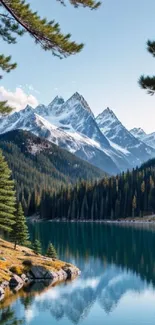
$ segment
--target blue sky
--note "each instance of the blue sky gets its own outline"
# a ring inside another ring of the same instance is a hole
[[[150,132],[155,131],[155,125],[154,121],[155,113],[155,97],[148,96],[145,91],[141,90],[136,82],[142,73],[152,75],[155,71],[155,60],[146,50],[146,43],[147,39],[155,39],[155,0],[149,0],[145,1],[139,0],[104,0],[101,8],[96,11],[91,11],[85,8],[75,9],[69,4],[65,8],[56,1],[52,0],[30,0],[31,4],[34,9],[39,11],[40,15],[53,19],[59,22],[62,28],[65,33],[71,32],[73,40],[85,43],[85,48],[81,53],[63,60],[54,57],[48,52],[44,52],[39,46],[35,45],[32,39],[28,36],[21,37],[17,45],[10,46],[5,43],[1,43],[2,52],[6,54],[12,54],[12,58],[18,62],[18,66],[16,70],[4,76],[0,86],[9,91],[15,92],[16,88],[22,87],[23,91],[36,97],[39,102],[47,104],[57,95],[61,95],[66,99],[76,91],[80,92],[88,102],[95,115],[99,113],[108,106],[113,110],[125,126],[130,129],[135,126],[144,128],[145,131]]]

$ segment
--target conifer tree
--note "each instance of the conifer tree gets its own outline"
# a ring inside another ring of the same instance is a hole
[[[155,188],[152,188],[150,192],[150,198],[149,198],[150,200],[149,205],[150,203],[150,207],[151,207],[153,212],[155,212]]]
[[[13,226],[15,222],[15,210],[16,212],[15,206],[16,200],[14,188],[14,182],[10,179],[11,173],[10,169],[8,167],[7,163],[4,158],[1,149],[0,151],[0,230],[5,230],[3,231],[11,232]]]
[[[14,249],[16,249],[17,244],[20,245],[25,245],[29,238],[28,228],[26,222],[26,218],[25,218],[21,203],[19,203],[17,207],[17,211],[16,215],[15,224],[13,225],[13,229],[11,233],[11,237],[14,243]]]
[[[86,220],[87,219],[88,209],[87,195],[85,193],[83,200],[81,210],[81,219],[84,220],[85,219]]]
[[[35,240],[32,247],[35,253],[39,254],[43,253],[42,252],[41,242],[37,239],[35,239]]]
[[[71,40],[71,34],[64,35],[61,31],[59,24],[53,20],[49,21],[45,18],[40,17],[37,11],[32,11],[28,2],[24,0],[0,0],[0,37],[9,44],[16,44],[16,36],[21,36],[27,33],[34,39],[35,43],[40,45],[44,50],[49,51],[55,56],[57,56],[61,59],[70,55],[75,54],[81,51],[84,45],[82,43],[78,44]],[[11,56],[6,56],[2,54],[0,56],[0,69],[8,73],[12,70],[16,68],[16,63],[12,62]],[[95,9],[100,6],[100,2],[96,2],[95,0],[70,0],[70,3],[75,7],[81,6],[85,7],[89,7],[91,9]],[[4,113],[8,111],[8,108],[4,102],[1,102],[0,107],[0,112]],[[66,0],[57,0],[62,4],[66,5]],[[1,74],[0,78],[2,78]]]
[[[48,257],[56,259],[57,257],[57,253],[52,243],[49,243],[46,255]]]

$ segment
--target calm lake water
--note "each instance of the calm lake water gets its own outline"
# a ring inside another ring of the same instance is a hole
[[[45,251],[49,241],[53,242],[56,248],[60,258],[77,265],[81,269],[82,273],[80,277],[72,282],[65,283],[50,289],[36,296],[30,294],[19,297],[7,308],[1,309],[0,314],[0,324],[9,325],[15,324],[46,325],[72,325],[70,324],[97,325],[155,325],[155,227],[133,227],[101,224],[51,223],[40,223],[38,224],[30,225],[30,229],[32,237],[39,236]]]

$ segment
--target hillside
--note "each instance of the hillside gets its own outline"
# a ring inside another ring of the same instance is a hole
[[[72,184],[76,182],[80,179],[89,180],[103,177],[104,173],[95,167],[84,161],[76,157],[72,154],[60,148],[54,144],[49,142],[34,135],[29,132],[20,130],[16,130],[0,135],[0,147],[3,151],[9,166],[12,171],[12,175],[15,182],[18,198],[22,203],[25,211],[28,215],[36,212],[40,205],[40,201],[44,199],[44,192],[52,192],[56,193],[56,191],[66,184]]]
[[[88,182],[81,182],[78,186],[73,186],[68,200],[66,201],[62,198],[67,197],[69,189],[62,189],[56,196],[51,196],[50,206],[52,212],[49,218],[48,211],[44,210],[44,216],[50,219],[62,218],[69,220],[76,220],[80,221],[85,220],[89,220],[93,221],[98,220],[117,220],[121,218],[128,218],[143,217],[148,215],[150,216],[155,213],[155,159],[152,159],[140,167],[114,177],[104,178],[93,184],[89,184]],[[61,211],[63,211],[63,215],[61,218]]]

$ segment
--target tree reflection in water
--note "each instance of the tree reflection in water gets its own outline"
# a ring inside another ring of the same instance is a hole
[[[25,289],[24,296],[19,299],[19,303],[23,309],[24,325],[28,323],[36,325],[42,325],[39,315],[44,315],[46,320],[46,314],[54,325],[61,321],[63,325],[67,325],[71,323],[76,324],[80,323],[88,318],[95,306],[101,309],[106,315],[112,315],[123,298],[128,294],[142,296],[146,291],[155,292],[155,228],[149,230],[144,228],[138,229],[135,227],[125,227],[112,225],[89,224],[41,223],[30,226],[32,237],[36,229],[43,244],[45,251],[50,240],[53,242],[58,252],[60,257],[66,261],[74,263],[81,269],[82,273],[80,277],[74,281],[62,284],[51,288],[38,295],[34,296],[35,291],[39,290],[37,284]],[[1,324],[10,325],[22,324],[20,320],[16,320],[15,314],[12,314],[12,319],[5,319],[5,313],[10,311],[4,309],[1,315],[3,315]]]
[[[8,307],[6,308],[2,310],[1,309],[0,316],[0,325],[22,325],[24,321],[25,320],[19,319],[18,320],[16,314],[15,316],[15,312],[12,307]]]

